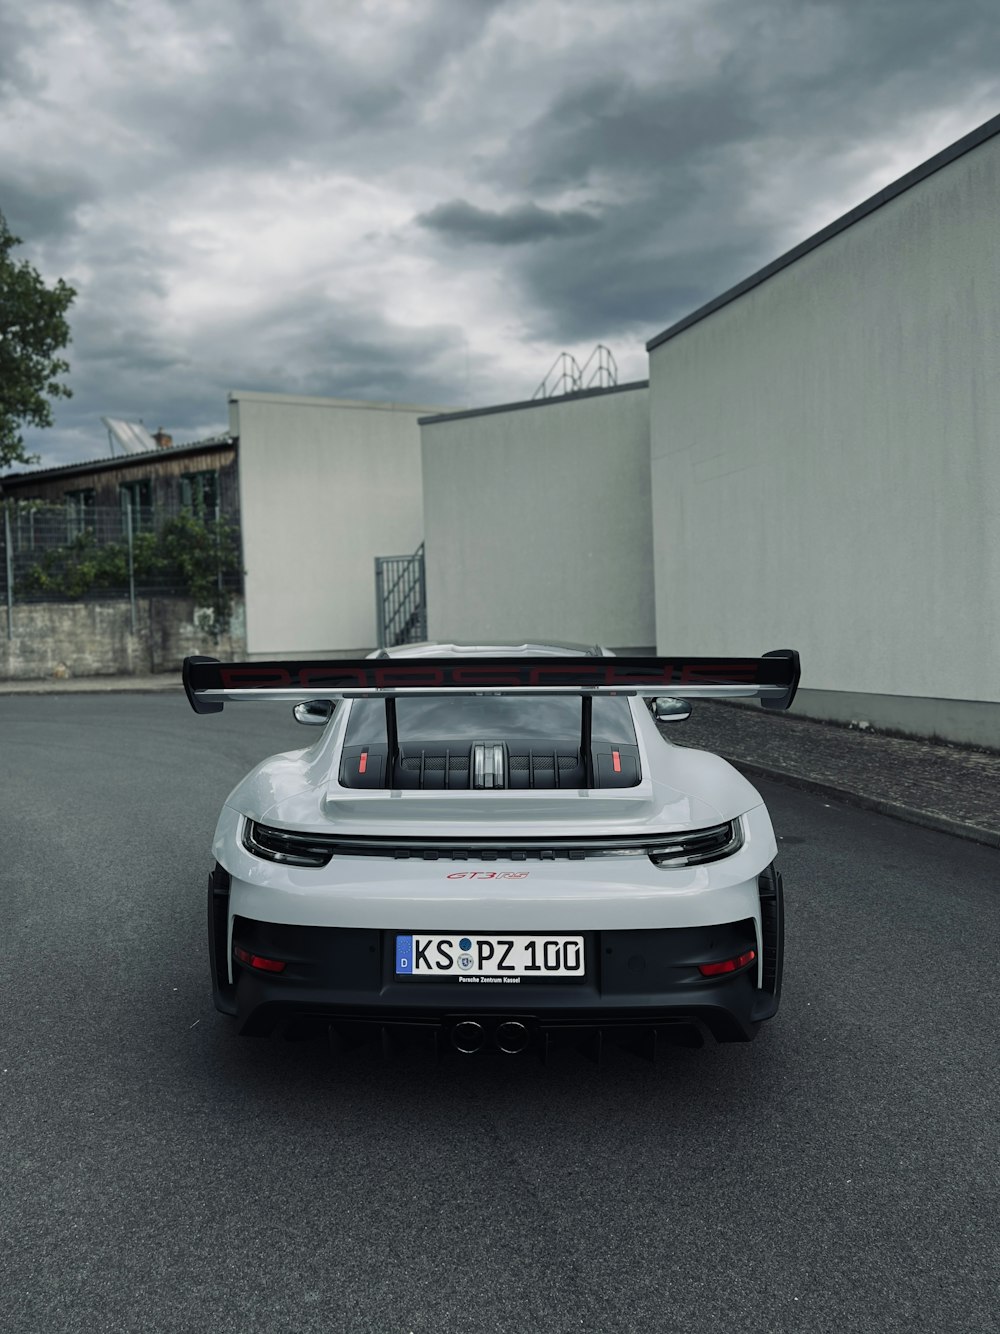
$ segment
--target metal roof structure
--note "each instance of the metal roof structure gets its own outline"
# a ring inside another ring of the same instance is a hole
[[[202,452],[206,450],[232,448],[238,443],[232,436],[218,436],[199,441],[165,447],[156,447],[141,454],[132,453],[126,456],[93,460],[4,474],[1,480],[5,483],[30,478],[41,478],[60,475],[67,476],[118,469],[124,466],[140,465],[153,459],[167,458]]]
[[[114,447],[116,443],[122,453],[127,455],[147,453],[157,448],[157,442],[141,422],[134,422],[102,416],[101,419],[108,431],[112,457],[114,457]]]

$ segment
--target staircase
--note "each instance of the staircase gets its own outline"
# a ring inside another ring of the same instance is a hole
[[[375,557],[376,621],[379,648],[389,648],[403,644],[427,640],[427,628],[424,544],[422,543],[411,556]]]

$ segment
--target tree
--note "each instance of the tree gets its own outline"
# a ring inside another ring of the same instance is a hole
[[[44,428],[52,425],[51,398],[71,396],[71,390],[58,379],[70,370],[68,363],[54,355],[71,340],[65,314],[77,292],[60,278],[49,288],[28,261],[15,262],[9,253],[22,241],[10,232],[5,218],[0,212],[0,469],[14,462],[31,463],[38,457],[25,454],[20,428],[24,423]]]

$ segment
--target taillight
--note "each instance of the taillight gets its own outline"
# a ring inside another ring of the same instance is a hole
[[[312,840],[308,834],[271,828],[260,824],[248,818],[244,821],[243,834],[243,846],[255,856],[286,865],[301,867],[322,867],[327,865],[332,855],[332,848],[319,840]]]
[[[756,958],[756,951],[751,949],[738,956],[727,960],[702,964],[698,965],[699,971],[705,978],[734,973],[749,966]]]
[[[274,973],[284,972],[286,965],[285,961],[272,959],[254,954],[238,946],[234,946],[233,952],[236,959],[245,965],[260,971]]]
[[[744,845],[743,822],[738,819],[702,830],[686,832],[651,840],[647,846],[648,857],[655,865],[669,868],[696,865],[714,861],[733,855]]]

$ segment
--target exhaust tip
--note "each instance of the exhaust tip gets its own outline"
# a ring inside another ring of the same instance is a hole
[[[502,1022],[496,1029],[495,1038],[496,1043],[500,1050],[509,1054],[516,1054],[521,1052],[529,1045],[530,1035],[526,1026],[519,1021],[513,1021]]]
[[[457,1023],[452,1030],[451,1038],[454,1047],[459,1051],[467,1054],[471,1054],[479,1050],[482,1045],[484,1036],[482,1026],[477,1022],[469,1020]]]

